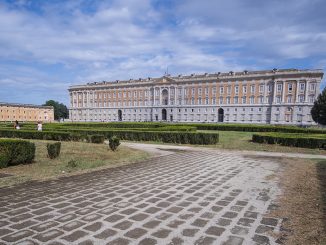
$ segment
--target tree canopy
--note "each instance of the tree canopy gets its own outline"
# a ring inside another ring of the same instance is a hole
[[[49,100],[45,102],[44,106],[53,106],[54,108],[54,119],[57,120],[61,119],[62,118],[68,118],[69,114],[67,107],[63,104],[53,100]]]
[[[322,125],[326,125],[326,87],[321,94],[319,94],[317,99],[314,103],[314,105],[311,110],[311,115],[313,120],[317,123]]]

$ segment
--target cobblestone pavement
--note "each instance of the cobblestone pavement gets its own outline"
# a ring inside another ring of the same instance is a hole
[[[273,233],[279,230],[281,223],[280,219],[268,216],[268,210],[276,207],[273,201],[279,192],[275,176],[280,165],[269,159],[252,159],[234,153],[207,151],[188,151],[162,156],[137,164],[85,174],[77,176],[39,183],[30,183],[10,188],[0,189],[0,244],[78,244],[82,245],[91,244],[202,244],[276,244]]]

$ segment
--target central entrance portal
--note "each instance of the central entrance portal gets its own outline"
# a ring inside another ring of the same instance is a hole
[[[167,120],[167,110],[166,109],[162,109],[162,120],[165,121]]]
[[[122,111],[120,110],[118,110],[118,121],[122,121]]]
[[[224,120],[224,110],[221,108],[219,108],[218,111],[218,122],[223,122]]]

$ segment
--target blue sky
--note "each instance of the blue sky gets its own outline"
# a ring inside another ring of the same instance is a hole
[[[82,84],[93,81],[105,81],[145,77],[158,77],[163,75],[167,68],[172,75],[210,72],[251,70],[281,68],[297,68],[301,69],[316,68],[326,69],[326,0],[272,0],[268,1],[254,0],[126,0],[95,1],[91,0],[19,0],[15,1],[3,0],[0,4],[0,102],[8,102],[42,104],[50,98],[68,104],[68,86],[75,84]]]

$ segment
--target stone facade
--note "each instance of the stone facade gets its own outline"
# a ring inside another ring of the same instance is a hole
[[[97,82],[69,87],[70,99],[70,119],[74,121],[147,121],[192,122],[205,122],[210,123],[217,122],[240,123],[283,124],[290,124],[309,125],[314,124],[310,114],[311,107],[319,93],[320,83],[323,76],[323,70],[274,69],[263,71],[252,71],[206,74],[198,75],[193,74],[185,76],[165,76],[158,78],[151,78],[134,80],[109,82]]]
[[[13,122],[17,120],[17,121],[22,122],[35,122],[39,121],[46,122],[52,122],[54,119],[54,110],[52,106],[41,106],[25,104],[2,103],[0,101],[0,122]]]

